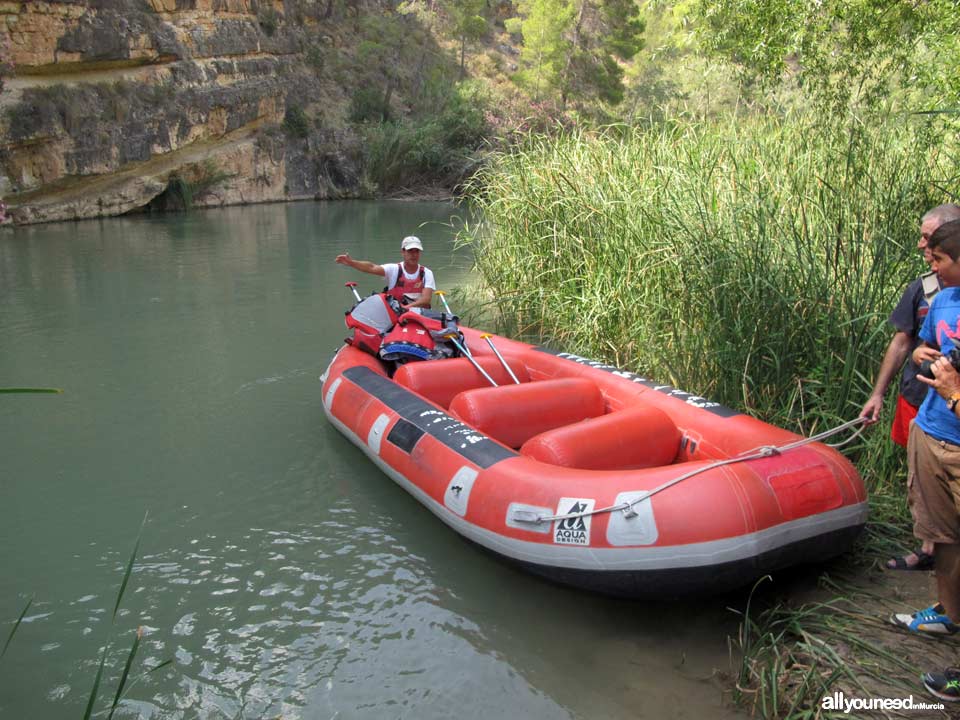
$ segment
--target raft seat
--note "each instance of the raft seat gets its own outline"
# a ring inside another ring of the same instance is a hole
[[[396,383],[417,393],[437,405],[446,409],[450,406],[451,400],[459,393],[465,390],[477,388],[492,387],[488,382],[465,357],[449,359],[407,363],[398,369],[393,378]],[[500,362],[493,356],[475,357],[481,367],[500,385],[514,384]],[[529,382],[529,377],[522,363],[513,361],[507,356],[507,361],[521,383]]]
[[[588,470],[622,470],[664,466],[675,462],[679,449],[682,434],[669,416],[658,408],[641,406],[626,409],[543,432],[525,442],[520,449],[521,454],[551,465]]]
[[[532,437],[561,426],[600,416],[606,411],[602,393],[592,380],[580,378],[555,379],[466,390],[455,396],[449,406],[450,414],[510,448],[519,448]]]

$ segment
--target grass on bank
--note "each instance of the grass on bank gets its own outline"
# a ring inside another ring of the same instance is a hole
[[[919,218],[927,208],[960,197],[956,139],[939,135],[934,122],[902,119],[883,127],[828,127],[814,119],[735,118],[714,122],[687,121],[532,139],[518,151],[501,155],[475,179],[470,191],[485,222],[467,229],[461,238],[474,249],[479,277],[494,298],[501,330],[607,362],[715,400],[808,436],[858,416],[892,332],[886,320],[906,284],[925,270],[916,249]],[[744,619],[741,643],[743,658],[735,696],[763,718],[820,717],[819,700],[832,688],[880,687],[879,677],[924,696],[914,669],[876,637],[856,639],[861,625],[878,631],[883,621],[856,609],[856,602],[839,593],[834,602],[795,607],[779,602]],[[889,419],[844,450],[864,477],[871,499],[871,519],[858,551],[870,556],[891,554],[909,545],[903,455],[889,440]]]
[[[889,613],[905,611],[903,606],[882,592],[875,592],[863,584],[822,576],[821,588],[833,597],[827,601],[805,603],[795,607],[779,604],[755,614],[745,613],[735,645],[739,660],[730,679],[732,699],[756,717],[767,719],[835,718],[852,717],[839,708],[824,708],[823,699],[841,691],[847,699],[905,699],[912,696],[916,703],[939,703],[937,699],[926,693],[919,679],[921,672],[955,664],[957,645],[951,640],[912,636],[887,621]],[[853,717],[909,717],[917,713],[860,710]]]

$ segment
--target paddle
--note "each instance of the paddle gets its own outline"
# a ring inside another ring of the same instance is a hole
[[[493,379],[479,364],[469,352],[457,339],[457,335],[455,333],[451,333],[444,336],[444,338],[449,340],[456,346],[463,356],[465,356],[482,375],[490,382],[493,387],[498,387],[498,385]]]
[[[488,333],[480,336],[482,340],[484,338],[510,376],[513,380],[515,384],[520,384],[520,382],[506,361],[495,346],[491,339],[492,335]]]

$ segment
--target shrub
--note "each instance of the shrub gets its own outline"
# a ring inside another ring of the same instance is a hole
[[[303,109],[298,106],[291,106],[286,109],[283,124],[285,131],[293,137],[301,138],[305,138],[309,135],[310,127],[310,123]]]
[[[280,23],[281,17],[277,11],[271,6],[260,7],[258,14],[258,23],[264,33],[268,36],[272,37],[276,32]]]
[[[384,93],[378,88],[367,85],[359,88],[354,92],[351,99],[350,120],[355,123],[374,122],[389,122],[391,118],[390,108],[384,101]]]

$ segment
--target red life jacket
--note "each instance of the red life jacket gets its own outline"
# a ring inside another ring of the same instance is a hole
[[[346,326],[353,330],[353,335],[345,339],[345,342],[371,354],[377,356],[381,346],[384,334],[390,330],[398,321],[398,312],[391,306],[391,302],[385,294],[372,295],[357,303],[351,310],[346,313],[345,320]]]
[[[463,337],[458,328],[456,317],[441,315],[442,320],[411,311],[407,311],[400,316],[396,324],[383,338],[379,353],[382,359],[400,364],[415,360],[431,360],[459,356],[459,352],[455,345],[447,339],[447,335],[454,334],[462,347],[464,342]]]
[[[391,288],[385,288],[385,292],[400,301],[407,297],[414,299],[423,292],[425,285],[425,267],[420,265],[418,277],[414,280],[409,280],[404,276],[403,263],[398,263],[398,274],[396,284]]]

